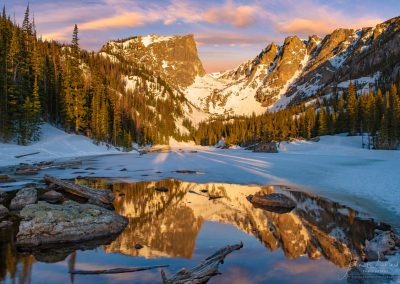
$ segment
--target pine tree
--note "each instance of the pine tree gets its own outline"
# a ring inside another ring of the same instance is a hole
[[[348,121],[348,129],[349,135],[355,135],[357,131],[356,127],[357,123],[357,98],[356,91],[355,87],[352,82],[350,82],[348,90],[347,104],[346,113],[347,111]]]
[[[322,136],[327,134],[328,129],[327,124],[327,116],[323,107],[320,107],[318,118],[318,135]]]

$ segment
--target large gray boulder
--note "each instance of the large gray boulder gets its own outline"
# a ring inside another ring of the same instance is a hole
[[[67,201],[60,205],[39,201],[38,203],[26,206],[19,214],[22,218],[17,236],[17,245],[21,247],[47,245],[52,244],[82,242],[113,235],[120,233],[128,225],[128,219],[104,208],[90,204],[82,204],[72,201]]]
[[[28,187],[28,188],[21,189],[12,200],[10,205],[10,209],[13,210],[20,210],[26,206],[30,204],[32,204],[36,203],[37,199],[37,191],[36,189],[32,187]]]

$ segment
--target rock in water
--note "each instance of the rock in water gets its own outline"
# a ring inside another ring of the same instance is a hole
[[[263,195],[258,194],[251,196],[248,197],[249,201],[256,207],[276,212],[281,213],[289,212],[290,211],[296,207],[296,203],[290,198],[283,194],[279,193],[273,193],[269,194]]]
[[[9,210],[4,206],[0,204],[0,220],[4,218],[9,214]]]
[[[20,210],[26,206],[30,204],[32,204],[36,203],[37,199],[37,190],[34,188],[24,188],[17,192],[16,196],[12,199],[10,206],[11,211],[12,210]]]
[[[22,220],[19,226],[19,231],[17,235],[17,243],[18,247],[35,246],[63,243],[73,243],[87,241],[99,238],[115,235],[121,232],[128,225],[128,219],[104,208],[90,204],[82,204],[72,201],[67,201],[60,205],[51,204],[41,201],[36,204],[26,206],[20,213]]]
[[[53,204],[62,202],[63,198],[63,195],[60,193],[53,190],[50,190],[42,195],[42,199],[50,203],[54,203]]]

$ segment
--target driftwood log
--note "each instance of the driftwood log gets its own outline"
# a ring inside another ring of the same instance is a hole
[[[242,242],[239,244],[233,245],[229,245],[219,250],[205,260],[197,266],[189,270],[185,269],[178,271],[175,275],[168,279],[166,274],[164,270],[161,270],[161,274],[162,278],[164,284],[182,284],[187,283],[194,284],[207,283],[211,277],[216,275],[221,274],[218,270],[219,263],[223,263],[226,256],[232,252],[240,249],[244,246]]]
[[[170,265],[157,265],[153,266],[136,267],[128,268],[117,268],[102,270],[72,270],[68,273],[73,274],[89,275],[92,274],[114,274],[123,273],[136,272],[141,271],[167,267]]]
[[[56,185],[56,191],[64,191],[70,194],[78,196],[86,199],[88,203],[94,204],[109,209],[113,208],[114,195],[112,191],[107,189],[108,190],[102,189],[94,189],[86,186],[74,184],[74,183],[58,179],[49,175],[45,175],[44,180],[47,184],[52,185]]]

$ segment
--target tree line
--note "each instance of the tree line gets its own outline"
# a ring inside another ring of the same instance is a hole
[[[101,141],[129,149],[134,141],[142,145],[150,143],[156,144],[167,143],[170,136],[183,137],[175,128],[175,118],[183,115],[181,104],[177,103],[184,100],[183,94],[174,90],[158,76],[145,68],[127,61],[122,57],[118,57],[117,63],[95,52],[88,52],[80,48],[78,28],[76,24],[73,30],[71,44],[61,44],[55,41],[48,41],[37,37],[34,20],[30,16],[29,4],[21,26],[12,21],[4,8],[0,17],[0,140],[8,142],[12,141],[24,145],[40,139],[40,125],[45,121],[74,133],[87,135],[97,142]],[[126,80],[136,78],[137,84],[134,89],[126,88]]]
[[[344,133],[351,135],[367,134],[371,139],[371,147],[378,149],[398,149],[400,138],[400,93],[397,85],[393,83],[388,90],[382,91],[380,87],[372,88],[367,92],[357,92],[354,84],[350,82],[347,91],[341,92],[328,96],[319,96],[314,103],[304,103],[274,112],[270,112],[259,116],[253,115],[249,117],[236,117],[228,119],[216,119],[202,123],[196,128],[192,128],[193,139],[199,144],[206,145],[215,145],[222,136],[226,138],[226,143],[244,146],[261,142],[282,141],[301,138],[310,139],[317,136]]]

